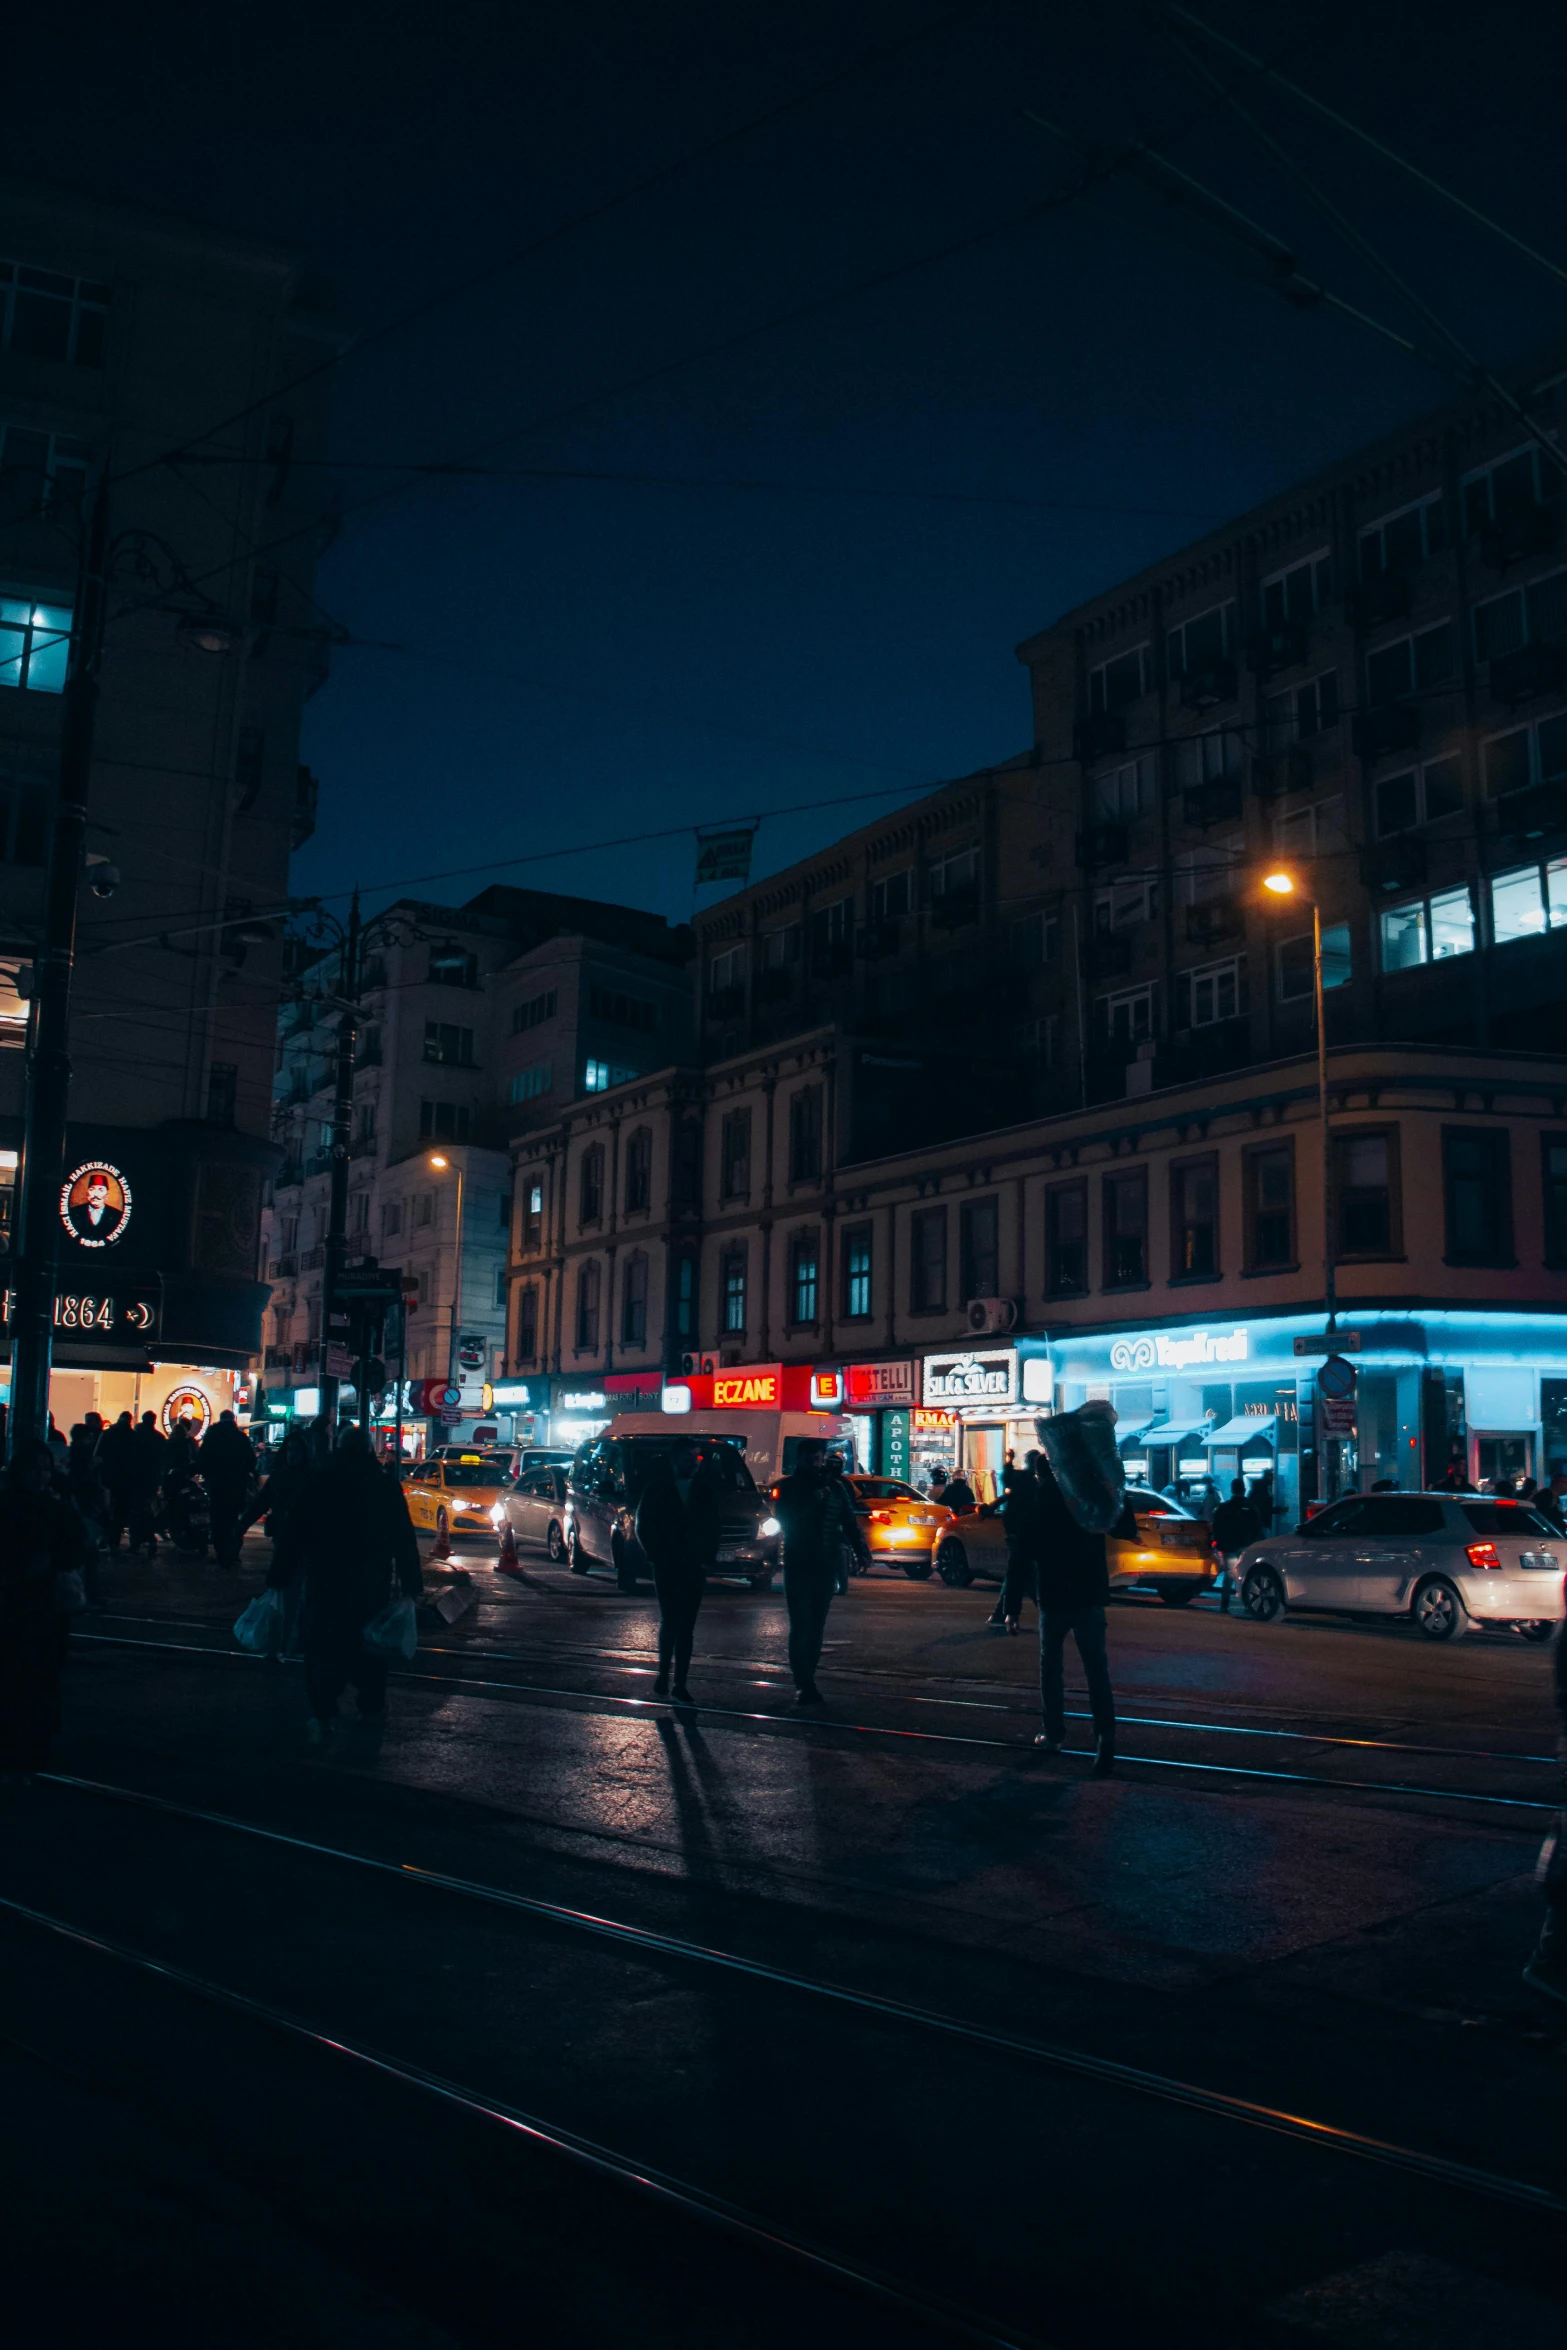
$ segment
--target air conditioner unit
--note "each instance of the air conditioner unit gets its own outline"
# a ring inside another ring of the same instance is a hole
[[[685,1376],[712,1376],[718,1369],[718,1358],[711,1354],[692,1353],[682,1354],[680,1366],[681,1374]]]
[[[996,1297],[970,1299],[966,1306],[967,1328],[971,1335],[992,1335],[1012,1330],[1017,1318],[1017,1306],[1015,1300]]]

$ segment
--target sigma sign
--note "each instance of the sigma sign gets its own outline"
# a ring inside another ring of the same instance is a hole
[[[1247,1361],[1248,1357],[1248,1332],[1242,1327],[1226,1332],[1198,1330],[1185,1337],[1147,1334],[1115,1341],[1110,1348],[1110,1367],[1118,1373],[1135,1373],[1157,1368],[1181,1371],[1194,1367]]]

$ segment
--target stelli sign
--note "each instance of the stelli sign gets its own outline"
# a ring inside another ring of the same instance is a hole
[[[1243,1326],[1224,1331],[1200,1329],[1184,1334],[1142,1334],[1116,1340],[1110,1347],[1110,1368],[1118,1374],[1132,1374],[1158,1369],[1178,1371],[1247,1361],[1248,1357],[1248,1332]]]
[[[912,1359],[900,1361],[848,1365],[843,1373],[845,1405],[852,1410],[907,1409],[916,1403],[916,1365]]]
[[[926,1405],[962,1409],[999,1407],[1018,1401],[1018,1355],[1013,1349],[976,1352],[968,1350],[931,1355],[924,1357],[922,1402]]]

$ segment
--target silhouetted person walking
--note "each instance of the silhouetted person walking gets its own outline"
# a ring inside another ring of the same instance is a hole
[[[384,1725],[388,1659],[365,1648],[364,1628],[388,1603],[394,1591],[415,1598],[423,1585],[419,1554],[400,1481],[377,1465],[363,1432],[350,1427],[325,1465],[313,1470],[286,1522],[268,1577],[268,1587],[286,1589],[299,1573],[304,1577],[301,1641],[310,1714],[306,1742],[319,1749],[331,1743],[342,1693],[351,1683],[356,1692],[361,1726],[376,1741]]]
[[[37,1440],[22,1444],[0,1480],[0,1777],[25,1776],[46,1767],[50,1740],[59,1727],[59,1690],[69,1619],[61,1578],[83,1572],[87,1557],[87,1533],[77,1512],[58,1492],[51,1447]]]
[[[136,1465],[135,1427],[131,1412],[125,1409],[99,1439],[95,1462],[107,1493],[106,1534],[111,1558],[118,1551],[122,1536],[133,1518]]]
[[[155,1414],[149,1409],[143,1415],[133,1434],[131,1455],[133,1474],[130,1495],[130,1546],[132,1551],[145,1546],[149,1557],[155,1553],[157,1498],[165,1473],[169,1443],[158,1427]]]
[[[1044,1456],[1038,1450],[1030,1450],[1023,1465],[1012,1470],[1001,1509],[1007,1547],[1007,1567],[1002,1587],[988,1623],[1016,1633],[1019,1629],[1022,1603],[1025,1597],[1037,1598],[1037,1572],[1040,1526],[1039,1488],[1036,1474]]]
[[[240,1429],[232,1411],[224,1410],[199,1446],[198,1467],[209,1498],[213,1549],[219,1564],[237,1564],[243,1532],[242,1523],[246,1499],[255,1471],[255,1453],[249,1440]]]
[[[697,1617],[705,1586],[705,1574],[716,1558],[720,1536],[719,1501],[713,1481],[703,1472],[696,1445],[684,1439],[673,1448],[667,1467],[648,1481],[636,1513],[636,1535],[651,1567],[659,1604],[658,1669],[652,1692],[659,1698],[672,1694],[677,1705],[693,1704],[687,1683]]]
[[[1116,1722],[1106,1643],[1106,1606],[1110,1587],[1104,1534],[1085,1531],[1071,1514],[1049,1462],[1042,1459],[1038,1467],[1039,1523],[1037,1563],[1041,1691],[1044,1727],[1034,1743],[1050,1753],[1059,1753],[1065,1739],[1064,1644],[1071,1633],[1085,1672],[1097,1745],[1094,1776],[1109,1776],[1114,1767]],[[1132,1514],[1125,1510],[1118,1533]]]
[[[1247,1546],[1265,1537],[1265,1519],[1255,1497],[1248,1498],[1244,1480],[1238,1477],[1231,1482],[1230,1497],[1215,1510],[1212,1522],[1212,1537],[1226,1560],[1221,1597],[1221,1612],[1229,1612],[1234,1584],[1234,1563]]]
[[[839,1549],[846,1544],[864,1564],[870,1553],[843,1482],[827,1473],[823,1439],[801,1440],[795,1471],[779,1486],[776,1510],[782,1528],[784,1585],[789,1622],[788,1655],[799,1707],[810,1708],[823,1704],[815,1679],[837,1576]]]

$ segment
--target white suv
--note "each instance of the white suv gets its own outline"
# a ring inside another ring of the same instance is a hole
[[[1563,1617],[1567,1542],[1541,1513],[1524,1503],[1475,1495],[1389,1493],[1346,1497],[1284,1534],[1253,1544],[1243,1553],[1238,1572],[1243,1606],[1257,1621],[1271,1622],[1293,1607],[1372,1615],[1409,1615],[1424,1635],[1436,1641],[1459,1637],[1471,1622],[1516,1628],[1526,1639],[1544,1641]]]

